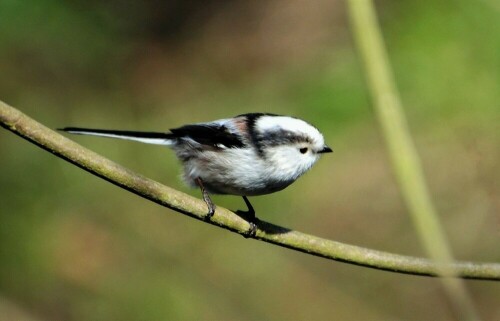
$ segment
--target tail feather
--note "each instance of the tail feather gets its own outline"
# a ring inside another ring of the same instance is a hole
[[[147,132],[134,131],[114,130],[93,129],[73,127],[66,127],[58,129],[58,130],[67,132],[72,134],[87,135],[120,139],[136,141],[144,143],[152,144],[165,145],[171,145],[176,137],[171,133]]]

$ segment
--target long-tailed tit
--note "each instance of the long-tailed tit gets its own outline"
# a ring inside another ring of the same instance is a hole
[[[323,136],[315,127],[300,119],[272,114],[256,113],[249,113],[226,119],[217,120],[210,122],[191,124],[176,128],[164,133],[92,129],[69,127],[60,129],[69,133],[124,139],[167,146],[174,150],[184,167],[183,179],[190,186],[200,188],[208,208],[207,220],[214,214],[215,208],[209,194],[226,194],[242,196],[248,208],[246,214],[254,233],[256,219],[254,209],[246,197],[267,194],[279,191],[287,187],[314,165],[322,153],[333,152],[324,142]]]

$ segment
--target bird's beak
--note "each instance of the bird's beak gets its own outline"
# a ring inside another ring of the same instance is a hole
[[[320,151],[317,152],[320,153],[330,153],[334,151],[329,147],[325,145]]]

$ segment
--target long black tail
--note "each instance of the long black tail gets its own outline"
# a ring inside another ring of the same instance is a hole
[[[144,143],[152,144],[165,145],[170,145],[174,143],[175,136],[171,133],[147,132],[132,131],[114,130],[93,129],[72,127],[66,127],[57,130],[68,132],[72,134],[87,135],[121,139],[136,141]]]

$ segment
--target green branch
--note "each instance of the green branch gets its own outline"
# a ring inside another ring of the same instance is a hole
[[[206,206],[204,202],[195,198],[135,173],[83,147],[32,119],[16,109],[0,101],[0,125],[32,143],[81,168],[118,186],[161,205],[203,221],[206,213]],[[256,232],[255,239],[325,258],[371,268],[409,274],[428,276],[437,276],[443,268],[449,269],[457,276],[470,279],[495,280],[500,280],[500,264],[490,263],[457,262],[443,266],[426,259],[398,255],[341,243],[302,233],[261,221]],[[247,222],[227,209],[218,207],[211,221],[206,222],[245,236],[250,227]]]
[[[400,190],[421,241],[428,255],[436,262],[440,263],[439,275],[448,276],[454,276],[455,271],[449,268],[453,261],[453,255],[442,228],[425,181],[423,171],[417,151],[411,135],[390,65],[389,59],[385,48],[381,30],[377,20],[377,14],[372,0],[349,0],[348,4],[349,12],[354,35],[363,64],[375,111],[387,145],[388,151]],[[463,283],[455,279],[442,279],[443,286],[457,314],[457,318],[464,320],[479,320],[479,316]]]

